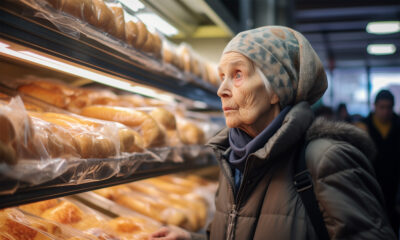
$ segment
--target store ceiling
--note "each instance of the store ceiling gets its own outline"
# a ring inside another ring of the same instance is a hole
[[[391,66],[400,67],[400,33],[381,35],[370,34],[366,32],[366,27],[369,22],[374,21],[379,21],[400,20],[400,0],[350,0],[294,0],[294,12],[292,21],[295,29],[303,33],[311,43],[324,63],[328,67],[376,67]],[[392,55],[378,56],[369,55],[366,50],[367,45],[373,43],[394,43],[397,49],[396,53]]]

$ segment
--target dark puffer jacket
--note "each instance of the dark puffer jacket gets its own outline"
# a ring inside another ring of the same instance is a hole
[[[283,240],[288,239],[316,239],[316,236],[301,200],[293,184],[293,164],[298,158],[300,144],[305,135],[309,142],[306,152],[306,162],[314,183],[314,189],[326,225],[331,239],[396,239],[383,210],[383,200],[381,191],[375,178],[371,163],[371,159],[375,152],[372,142],[365,132],[347,124],[330,122],[318,119],[314,121],[313,114],[307,102],[301,102],[293,107],[286,116],[280,129],[270,139],[265,146],[252,154],[248,157],[242,179],[242,183],[236,198],[233,193],[233,175],[225,157],[230,150],[228,139],[228,129],[223,130],[208,143],[215,151],[221,167],[220,183],[216,198],[216,214],[210,227],[209,238],[217,240],[226,239],[248,240],[253,239]]]

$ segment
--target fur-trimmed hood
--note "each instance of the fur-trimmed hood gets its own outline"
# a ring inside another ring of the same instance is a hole
[[[354,146],[358,149],[367,157],[371,160],[376,156],[376,149],[374,144],[368,133],[363,130],[358,128],[353,125],[343,122],[336,122],[328,120],[322,117],[318,117],[320,118],[315,119],[312,124],[307,131],[306,136],[307,143],[315,139],[326,138],[346,142]]]

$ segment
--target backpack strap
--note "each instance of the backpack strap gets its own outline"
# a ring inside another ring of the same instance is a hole
[[[323,219],[321,211],[319,208],[318,203],[313,188],[313,184],[311,175],[306,165],[305,152],[307,145],[307,143],[301,147],[300,152],[300,156],[298,160],[295,164],[294,184],[300,196],[304,206],[313,226],[315,232],[319,240],[329,240],[330,238]]]

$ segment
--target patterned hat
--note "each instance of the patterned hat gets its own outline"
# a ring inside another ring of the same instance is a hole
[[[297,31],[286,27],[276,26],[267,26],[242,32],[235,36],[224,49],[223,54],[229,52],[237,52],[243,54],[254,62],[261,70],[269,82],[272,88],[279,98],[281,110],[288,105],[293,105],[301,101],[306,101],[313,105],[323,94],[327,87],[327,81],[325,71],[319,58],[305,37]]]

